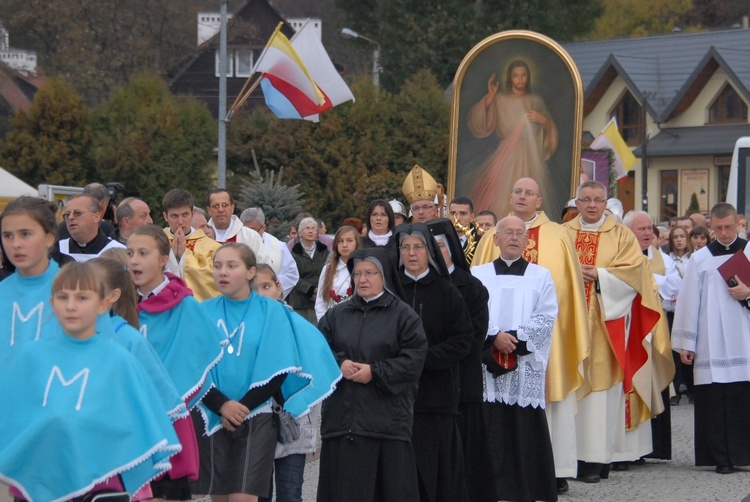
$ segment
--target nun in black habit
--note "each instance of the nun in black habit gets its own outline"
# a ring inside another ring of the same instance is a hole
[[[400,299],[402,292],[395,268],[385,248],[356,249],[346,263],[353,281],[354,294],[351,299],[328,310],[317,325],[327,339],[344,376],[332,395],[323,403],[321,431],[322,440],[318,492],[318,500],[329,502],[418,500],[419,494],[415,458],[411,443],[413,410],[419,378],[427,352],[427,343],[421,322],[415,312]]]
[[[414,309],[422,321],[429,346],[415,402],[412,439],[419,477],[420,500],[432,502],[468,500],[465,482],[462,444],[456,421],[461,387],[459,365],[473,347],[474,333],[469,313],[457,288],[451,283],[446,265],[427,225],[423,223],[401,224],[395,231],[400,253],[399,275],[404,291],[404,301]]]
[[[451,221],[445,218],[439,218],[426,222],[440,250],[445,263],[448,268],[449,276],[463,298],[470,315],[474,336],[471,351],[459,362],[460,389],[457,422],[463,445],[466,482],[469,500],[478,502],[493,501],[497,500],[487,433],[485,425],[483,407],[483,384],[482,351],[488,330],[489,316],[488,306],[489,294],[484,285],[477,279],[471,275],[459,238]]]

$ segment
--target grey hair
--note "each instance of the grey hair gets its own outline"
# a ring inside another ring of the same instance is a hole
[[[241,214],[240,217],[241,222],[246,223],[257,221],[261,225],[265,225],[265,217],[264,213],[261,208],[257,207],[246,208]]]
[[[194,206],[193,209],[194,213],[196,213],[202,215],[203,217],[208,219],[206,211],[201,208]]]
[[[647,217],[652,224],[651,216],[646,212],[641,210],[630,210],[624,217],[622,223],[626,226],[630,228],[632,227],[632,223],[636,216],[641,215]]]
[[[580,184],[578,188],[576,193],[576,197],[579,198],[582,189],[589,188],[597,188],[602,190],[606,196],[607,191],[605,186],[601,182],[594,180],[589,180]]]
[[[91,196],[101,203],[110,200],[110,195],[109,191],[106,186],[100,183],[91,183],[85,186],[82,193]]]
[[[135,212],[131,206],[130,203],[138,199],[134,197],[129,197],[122,200],[118,206],[116,210],[116,217],[118,222],[123,220],[125,218],[132,218],[135,214]]]
[[[316,227],[316,231],[319,227],[318,221],[315,218],[311,217],[305,217],[300,221],[298,226],[298,230],[302,229],[310,223],[314,223]]]

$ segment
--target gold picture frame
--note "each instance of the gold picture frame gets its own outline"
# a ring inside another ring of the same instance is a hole
[[[483,40],[468,52],[458,69],[453,82],[447,188],[449,200],[457,196],[468,196],[474,203],[475,212],[491,209],[499,218],[508,214],[510,193],[515,180],[526,176],[534,178],[539,182],[543,198],[543,208],[551,219],[558,220],[562,209],[580,184],[581,166],[581,145],[583,121],[583,85],[578,69],[569,54],[554,40],[538,33],[522,30],[512,30],[495,34]]]

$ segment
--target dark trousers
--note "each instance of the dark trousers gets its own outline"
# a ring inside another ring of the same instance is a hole
[[[274,474],[276,486],[276,502],[302,502],[302,489],[306,460],[306,454],[293,454],[285,457],[279,458],[274,461]],[[269,498],[259,498],[259,502],[271,502],[273,496],[274,488],[272,482]]]

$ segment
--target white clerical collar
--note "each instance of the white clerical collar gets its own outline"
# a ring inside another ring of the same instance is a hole
[[[191,234],[196,230],[191,226],[189,232],[185,234],[186,237]],[[174,236],[174,232],[169,227],[169,231],[172,236]]]
[[[149,292],[141,292],[140,288],[138,291],[139,296],[143,298],[143,299],[147,298],[151,296],[157,295],[166,288],[169,283],[169,279],[163,274],[163,281],[155,288]]]
[[[539,216],[538,213],[535,213],[534,217],[529,220],[524,222],[526,226],[526,230],[528,231],[528,230],[533,224],[538,217]]]
[[[385,292],[386,291],[381,291],[380,293],[374,296],[367,298],[362,297],[363,300],[367,303],[369,303],[381,297]]]
[[[415,282],[427,276],[429,272],[429,266],[425,271],[417,276],[412,275],[411,273],[406,270],[404,271],[405,275],[415,281]]]
[[[592,223],[586,223],[581,216],[580,221],[581,230],[585,231],[594,232],[598,231],[603,224],[606,218],[606,215],[603,215],[599,221]]]
[[[725,244],[720,241],[717,239],[718,244],[725,247],[726,250],[729,250],[730,248],[738,238],[738,235],[735,235],[735,238],[729,244]]]
[[[229,232],[232,227],[231,223],[226,229],[220,229],[214,225],[214,230],[217,242],[222,242],[226,241],[226,236]]]
[[[510,266],[521,258],[520,255],[518,258],[511,260],[507,260],[501,257],[500,257],[504,263],[505,262],[508,267],[510,267]]]
[[[453,273],[455,269],[455,264],[451,264],[451,265],[448,269],[449,275]]]
[[[380,235],[374,234],[371,229],[368,233],[368,237],[378,246],[385,246],[388,242],[389,239],[392,235],[392,231],[390,230],[385,234]]]

